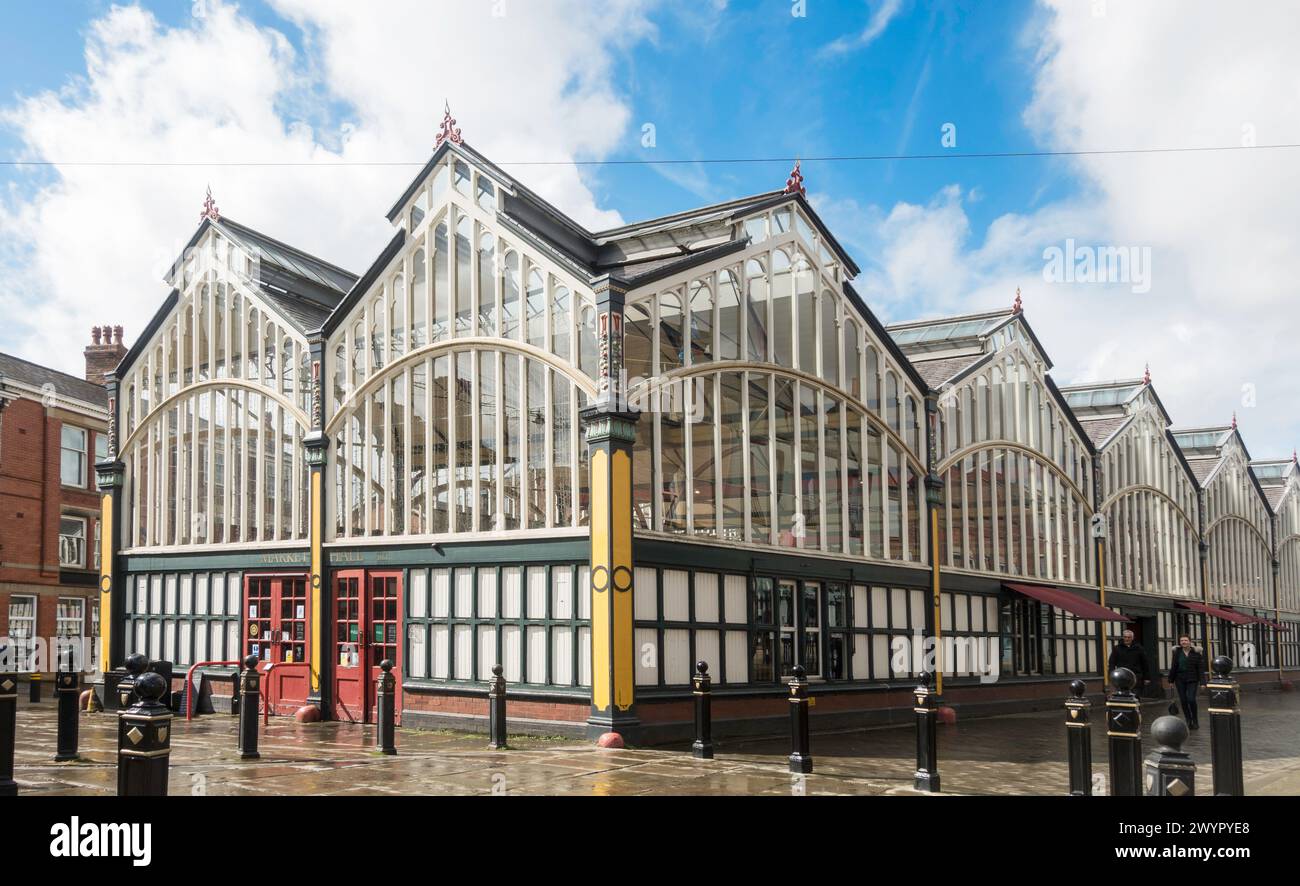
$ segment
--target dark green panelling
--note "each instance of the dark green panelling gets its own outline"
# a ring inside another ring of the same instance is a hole
[[[510,540],[431,545],[376,546],[372,548],[344,547],[325,547],[326,564],[332,568],[388,566],[428,566],[433,567],[461,565],[542,563],[566,560],[588,562],[590,555],[590,544],[587,538],[569,539]]]
[[[209,554],[188,553],[171,555],[130,556],[123,557],[126,571],[130,573],[151,572],[183,572],[237,570],[264,570],[307,569],[310,565],[310,553],[306,550],[280,551],[233,551],[227,547],[221,547],[220,552]]]
[[[901,566],[873,564],[847,559],[840,560],[806,556],[798,553],[786,554],[774,549],[770,552],[719,546],[691,544],[655,539],[636,539],[634,543],[634,562],[641,565],[657,565],[686,568],[707,567],[710,571],[753,572],[774,575],[914,587],[929,587],[930,569],[925,565]]]

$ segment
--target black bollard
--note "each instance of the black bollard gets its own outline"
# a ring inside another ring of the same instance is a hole
[[[134,690],[135,683],[147,669],[148,663],[147,657],[138,652],[127,657],[124,663],[124,668],[126,675],[121,678],[117,685],[118,710],[126,710],[139,700]]]
[[[808,684],[805,678],[806,670],[797,664],[793,669],[793,679],[789,682],[791,711],[792,751],[789,758],[789,769],[791,773],[808,774],[813,771],[813,761],[810,750],[809,725],[809,707]]]
[[[1092,767],[1090,715],[1091,703],[1086,697],[1086,682],[1074,679],[1070,684],[1071,697],[1065,701],[1068,751],[1070,796],[1092,796]]]
[[[129,709],[119,713],[118,748],[118,797],[165,797],[168,793],[168,785],[172,713],[159,700],[167,690],[166,681],[158,674],[144,674],[135,681],[134,688],[140,700]]]
[[[79,705],[81,689],[80,675],[74,668],[72,650],[68,649],[61,657],[60,669],[56,675],[57,721],[57,750],[54,759],[59,762],[78,759],[79,729]]]
[[[489,683],[488,697],[489,711],[489,727],[490,741],[488,748],[494,750],[508,750],[507,737],[506,696],[507,685],[503,675],[503,667],[499,664],[492,667],[493,676]]]
[[[14,765],[16,738],[16,716],[18,685],[18,674],[14,668],[12,645],[0,645],[0,796],[17,796],[18,792],[17,784],[14,778]]]
[[[1209,707],[1211,726],[1213,792],[1214,796],[1244,796],[1244,786],[1239,685],[1231,675],[1233,663],[1227,656],[1217,656],[1211,665],[1215,676],[1208,681]]]
[[[258,744],[260,685],[260,675],[257,669],[259,662],[258,656],[249,654],[244,660],[244,670],[240,676],[238,746],[241,760],[259,759]]]
[[[35,704],[41,702],[41,688],[42,678],[40,672],[32,672],[29,677],[29,702]]]
[[[933,705],[932,693],[930,688],[933,678],[929,672],[923,671],[919,676],[919,684],[914,691],[915,702],[916,748],[917,763],[914,784],[916,790],[931,792],[938,792],[942,789],[938,765],[937,712]]]
[[[1181,749],[1190,732],[1181,717],[1163,716],[1153,722],[1151,732],[1159,745],[1145,760],[1145,796],[1194,796],[1195,780],[1195,764],[1189,755]]]
[[[377,744],[384,755],[395,755],[397,751],[395,745],[395,698],[396,678],[392,676],[393,661],[385,659],[380,664],[381,672],[377,679],[376,693],[378,726],[377,731]]]
[[[693,693],[695,701],[695,740],[692,746],[693,757],[700,759],[714,759],[714,747],[711,735],[711,679],[708,674],[708,663],[700,660],[697,664],[697,672],[693,679]]]
[[[1106,701],[1107,715],[1107,731],[1109,745],[1110,796],[1141,796],[1142,765],[1141,714],[1138,700],[1131,690],[1136,684],[1136,676],[1128,668],[1118,668],[1111,673],[1111,682],[1116,690]]]

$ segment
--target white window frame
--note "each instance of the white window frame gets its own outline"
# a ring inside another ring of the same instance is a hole
[[[70,514],[60,514],[59,543],[59,564],[61,568],[71,568],[82,569],[86,568],[86,560],[89,526],[89,521],[87,517]],[[76,536],[66,535],[63,530],[63,521],[75,521],[81,524],[80,547],[80,556],[75,562],[66,561],[64,555],[64,539],[76,539]]]
[[[14,646],[17,653],[16,670],[23,673],[30,672],[33,663],[34,643],[36,636],[38,605],[37,596],[14,594],[9,599],[7,640]],[[14,606],[24,600],[30,605],[30,616],[16,615]],[[24,633],[15,632],[15,625],[20,623],[28,625],[28,630]]]
[[[85,488],[87,483],[87,455],[90,438],[90,432],[86,429],[78,427],[74,425],[64,424],[61,429],[60,440],[60,481],[63,486],[78,488]],[[78,476],[74,482],[70,482],[64,473],[63,457],[64,453],[76,453],[78,457]],[[79,432],[81,436],[81,444],[79,449],[68,446],[66,438],[69,431]]]

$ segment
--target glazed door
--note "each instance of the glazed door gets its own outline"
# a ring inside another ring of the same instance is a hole
[[[245,581],[244,644],[243,656],[255,655],[261,663],[260,669],[264,675],[262,691],[274,714],[289,712],[306,703],[310,691],[309,650],[308,582],[306,575],[271,576],[247,575]],[[272,670],[265,670],[271,664],[277,665]]]
[[[388,659],[394,662],[393,674],[398,683],[400,700],[400,680],[398,635],[401,607],[401,574],[354,571],[339,574],[335,580],[335,622],[334,645],[335,660],[334,695],[338,719],[353,722],[376,722],[376,686],[382,660]]]

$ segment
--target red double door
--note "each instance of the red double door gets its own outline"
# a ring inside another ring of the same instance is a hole
[[[310,605],[307,575],[252,575],[245,576],[245,609],[243,621],[243,656],[252,655],[258,658],[263,679],[262,691],[274,714],[291,714],[307,702],[310,690]]]
[[[356,570],[337,573],[334,578],[333,678],[335,718],[350,722],[376,722],[376,682],[381,672],[380,663],[386,659],[394,663],[393,672],[397,687],[396,717],[400,722],[401,702],[401,645],[399,635],[402,606],[402,576],[400,572],[380,572]]]

